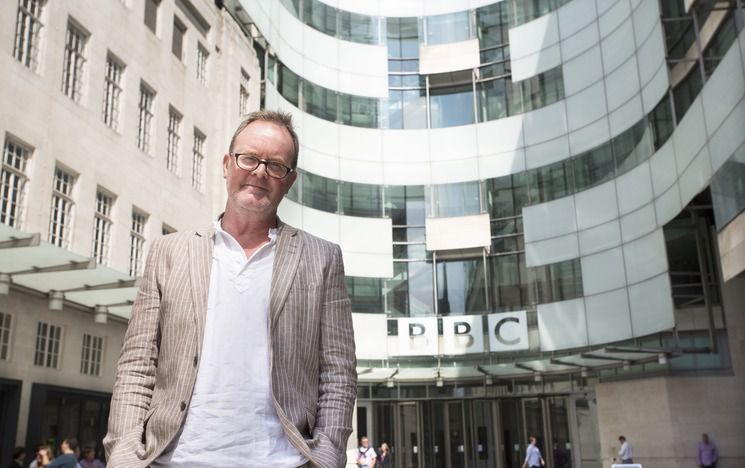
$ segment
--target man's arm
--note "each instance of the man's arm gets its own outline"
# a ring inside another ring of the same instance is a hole
[[[158,334],[160,303],[160,292],[157,280],[157,270],[160,264],[160,242],[156,241],[153,245],[147,259],[142,282],[132,308],[132,312],[121,350],[111,402],[108,431],[103,443],[110,466],[123,465],[116,460],[121,456],[127,458],[135,456],[135,452],[141,445],[144,418],[149,408],[156,377],[159,340]]]
[[[314,458],[324,467],[344,466],[346,462],[346,444],[352,430],[352,415],[356,398],[356,389],[357,381],[354,339],[350,301],[347,294],[341,250],[338,246],[334,246],[331,260],[324,279],[324,302],[320,327],[319,376],[318,402],[313,437],[322,440],[313,450]]]

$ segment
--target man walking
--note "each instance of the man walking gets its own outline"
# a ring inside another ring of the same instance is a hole
[[[299,145],[289,115],[261,110],[248,116],[237,129],[222,162],[228,200],[222,216],[209,228],[166,236],[153,243],[121,352],[112,399],[108,433],[104,442],[110,467],[207,467],[220,466],[283,467],[314,466],[332,468],[343,466],[356,394],[356,369],[351,313],[339,247],[280,222],[276,214],[278,205],[295,180]]]
[[[630,443],[626,440],[625,436],[621,435],[618,439],[621,444],[620,449],[618,455],[620,459],[623,464],[633,464],[633,449]]]
[[[545,465],[545,462],[541,455],[540,451],[536,445],[537,441],[536,437],[530,435],[529,440],[529,444],[526,451],[526,457],[522,466],[522,468],[539,468]]]
[[[50,464],[46,465],[46,468],[78,468],[78,462],[76,454],[76,450],[78,449],[78,443],[76,439],[72,438],[67,438],[62,441],[60,445],[60,450],[61,454],[53,460]]]
[[[701,468],[715,468],[718,460],[718,452],[715,444],[709,440],[708,434],[704,433],[702,436],[702,440],[698,443],[697,450],[697,457],[698,463]]]

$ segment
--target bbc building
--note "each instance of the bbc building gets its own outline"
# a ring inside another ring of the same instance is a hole
[[[171,23],[187,30],[186,38],[199,38],[199,17],[220,19],[204,38],[212,67],[203,95],[216,96],[208,115],[185,115],[215,129],[211,156],[220,155],[239,114],[237,93],[244,72],[251,76],[251,105],[292,113],[301,143],[297,182],[279,208],[283,221],[341,245],[353,315],[359,385],[351,448],[364,435],[376,446],[386,441],[398,468],[516,468],[522,465],[528,437],[534,436],[549,466],[609,467],[618,454],[620,434],[633,443],[635,460],[645,466],[669,468],[696,464],[696,443],[708,432],[720,450],[720,468],[745,465],[745,102],[745,12],[741,0],[224,0],[128,1],[138,24],[154,8],[166,26],[161,38],[171,39]],[[174,219],[179,230],[210,221],[225,203],[220,176],[206,177],[204,199],[168,172],[172,130],[163,120],[163,153],[150,160],[122,154],[143,176],[142,187],[116,189],[117,178],[97,168],[124,200]],[[97,389],[106,396],[128,311],[114,302],[128,292],[102,286],[110,300],[108,352],[102,364],[108,376]],[[79,315],[102,316],[102,303],[74,296],[94,293],[79,286],[64,294],[64,307]],[[31,429],[26,388],[50,379],[29,363],[35,374],[14,376],[22,398],[20,420]],[[65,287],[23,289],[14,278],[8,298],[28,296],[40,304]],[[222,30],[230,21],[244,34],[227,47]],[[155,72],[176,74],[182,63],[146,63]],[[187,193],[196,198],[177,201],[153,194],[153,176],[159,193]],[[200,101],[195,87],[179,88],[179,99]],[[128,124],[132,146],[137,139],[137,115]],[[37,206],[37,217],[49,223],[50,206]],[[87,243],[71,250],[90,257],[90,222]],[[170,47],[148,37],[143,49]],[[15,120],[3,116],[7,140]],[[160,100],[164,120],[174,108]],[[21,66],[8,50],[7,66]],[[31,223],[24,232],[49,231]],[[11,366],[0,358],[2,378]],[[30,440],[25,427],[16,440]],[[171,93],[165,74],[161,90]],[[64,101],[76,116],[84,112]],[[199,207],[187,213],[185,202]]]

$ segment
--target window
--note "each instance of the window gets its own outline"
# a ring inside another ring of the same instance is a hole
[[[10,340],[12,317],[10,314],[0,312],[0,360],[8,360],[10,352]]]
[[[57,167],[55,171],[50,219],[49,236],[49,242],[59,247],[68,248],[71,240],[73,211],[74,205],[72,198],[72,192],[75,181],[75,176],[61,168]]]
[[[92,256],[99,264],[108,265],[111,239],[111,227],[113,223],[111,217],[112,208],[114,201],[114,197],[103,191],[99,190],[96,196],[96,205],[94,218]]]
[[[240,117],[246,116],[249,112],[249,75],[241,68],[240,93],[239,109]]]
[[[197,80],[203,84],[206,84],[207,80],[207,62],[209,54],[207,50],[199,43],[197,49],[196,72],[196,76]]]
[[[160,4],[160,0],[145,0],[145,4],[144,21],[145,25],[155,34],[157,34],[157,30],[158,8]]]
[[[140,97],[138,107],[138,128],[137,145],[140,150],[149,155],[151,154],[151,128],[153,116],[153,103],[155,96],[155,92],[151,90],[148,86],[141,82],[140,89]]]
[[[26,166],[32,152],[32,149],[19,143],[6,135],[3,154],[2,167],[0,174],[0,222],[12,227],[21,228],[23,210],[25,201],[25,191],[28,180],[26,173]]]
[[[71,22],[68,21],[63,62],[63,71],[61,88],[63,93],[74,101],[80,103],[82,95],[83,82],[86,62],[85,55],[85,50],[88,38],[88,34]]]
[[[45,0],[18,0],[18,7],[14,51],[14,55],[15,59],[33,71],[37,71],[39,58],[40,34],[42,28],[41,15]]]
[[[84,334],[83,337],[80,373],[85,375],[96,376],[100,376],[101,372],[101,365],[103,349],[103,339],[102,337]]]
[[[203,176],[204,154],[204,145],[206,137],[197,129],[195,127],[194,132],[193,156],[192,161],[192,185],[197,191],[202,192],[203,190]]]
[[[106,70],[104,90],[103,115],[103,122],[114,130],[118,130],[120,101],[122,89],[122,76],[124,69],[124,65],[114,57],[109,55],[106,62]]]
[[[167,143],[166,166],[168,170],[176,174],[178,173],[178,166],[180,138],[180,126],[182,118],[181,116],[174,108],[170,107],[169,110],[168,137]]]
[[[139,276],[142,272],[145,239],[144,234],[148,216],[140,211],[133,209],[132,214],[132,219],[130,235],[130,249],[129,272],[129,276]]]
[[[178,59],[183,61],[183,47],[184,37],[186,32],[186,28],[184,24],[176,18],[174,18],[172,41],[172,52]]]
[[[61,340],[61,327],[42,322],[38,322],[37,328],[36,345],[35,350],[34,365],[49,368],[58,368],[59,356]]]

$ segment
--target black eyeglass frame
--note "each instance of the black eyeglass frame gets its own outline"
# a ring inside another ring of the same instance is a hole
[[[257,170],[261,164],[264,164],[266,174],[271,177],[279,180],[284,179],[296,170],[277,161],[262,159],[248,153],[228,153],[235,158],[236,166],[245,171],[253,172]],[[255,161],[255,167],[251,168],[245,167],[238,161],[242,156],[249,158]],[[270,164],[273,167],[282,167],[287,172],[282,176],[273,175],[270,169]]]

